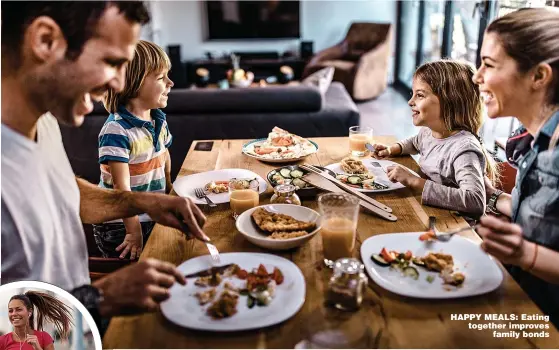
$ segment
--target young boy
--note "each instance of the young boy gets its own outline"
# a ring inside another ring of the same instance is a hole
[[[168,149],[172,141],[165,115],[159,108],[166,107],[170,88],[174,85],[167,75],[171,65],[166,53],[158,46],[150,42],[140,40],[136,48],[135,54],[126,71],[124,91],[117,93],[110,89],[105,97],[105,108],[111,113],[99,134],[99,160],[101,171],[100,187],[126,191],[157,192],[165,193],[170,190],[170,157]],[[155,223],[146,213],[141,215],[105,223],[101,225],[94,225],[94,233],[97,244],[104,257],[117,257],[124,258],[130,253],[130,259],[138,258],[142,250],[144,241],[148,239]]]

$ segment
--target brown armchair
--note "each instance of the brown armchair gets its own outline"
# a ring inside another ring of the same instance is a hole
[[[334,46],[321,51],[316,54],[305,68],[303,77],[306,77],[319,70],[326,67],[334,67],[335,71],[333,80],[342,82],[354,100],[365,100],[374,98],[384,91],[387,85],[389,60],[390,56],[391,24],[373,23],[352,23],[343,41]]]

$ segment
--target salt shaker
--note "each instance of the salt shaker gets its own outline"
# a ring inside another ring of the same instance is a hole
[[[296,189],[295,185],[287,184],[282,184],[284,185],[279,185],[274,188],[274,195],[270,198],[270,203],[275,204],[287,204],[302,205],[299,196],[295,193]]]
[[[352,311],[358,309],[362,302],[364,288],[367,282],[367,276],[363,273],[364,267],[359,260],[352,258],[341,258],[336,261],[334,265],[334,272],[329,282],[327,294],[327,304],[338,309]]]

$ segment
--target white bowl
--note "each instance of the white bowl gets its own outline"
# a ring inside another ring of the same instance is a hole
[[[289,204],[269,204],[250,209],[242,213],[236,220],[236,228],[248,241],[260,247],[272,250],[285,250],[294,248],[303,245],[313,237],[320,229],[318,220],[320,216],[317,212],[306,207]],[[311,232],[304,236],[281,240],[271,239],[260,230],[254,222],[251,215],[257,208],[263,208],[271,212],[289,215],[298,220],[317,223],[317,228]]]

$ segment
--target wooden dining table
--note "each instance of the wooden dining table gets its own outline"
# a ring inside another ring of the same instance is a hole
[[[481,324],[492,323],[484,320],[485,315],[544,315],[501,265],[505,280],[495,291],[483,295],[456,299],[421,299],[404,297],[385,290],[369,279],[361,307],[355,314],[355,322],[365,323],[374,337],[374,346],[382,348],[559,348],[559,334],[553,324],[542,321],[532,323],[548,324],[547,337],[539,337],[534,334],[517,337],[495,337],[493,329],[471,329],[469,323]],[[251,244],[236,230],[229,205],[225,202],[212,209],[201,205],[207,218],[204,230],[221,253],[232,252],[262,252],[279,255],[294,262],[303,273],[306,283],[306,297],[304,305],[294,316],[280,324],[261,329],[219,333],[191,330],[172,324],[159,312],[112,318],[103,340],[104,348],[292,348],[304,338],[309,320],[324,308],[325,294],[332,271],[323,267],[322,241],[320,235],[316,235],[306,244],[296,249],[282,252],[272,252]],[[421,205],[421,194],[405,189],[374,195],[375,199],[391,207],[398,220],[390,222],[363,211],[359,214],[356,247],[353,256],[359,258],[360,244],[369,237],[385,233],[414,232],[427,230],[429,216],[436,216],[438,230],[447,230],[467,226],[466,221],[458,214],[450,210]],[[211,151],[195,151],[196,142],[191,146],[178,177],[212,170],[234,168],[248,169],[266,178],[267,173],[282,165],[265,163],[242,154],[242,146],[248,140],[214,140]],[[141,255],[141,259],[156,258],[178,265],[191,258],[208,254],[206,246],[199,241],[187,239],[183,233],[175,229],[156,225]],[[338,162],[348,155],[348,137],[311,138],[320,149],[302,162],[323,166]],[[409,156],[389,159],[419,172],[418,164]],[[467,321],[453,319],[456,315],[482,314],[481,321]],[[471,229],[461,235],[477,243],[482,239]],[[375,136],[375,142],[388,144],[397,141],[391,136]],[[270,186],[260,197],[260,204],[268,203],[273,191]],[[316,198],[303,198],[302,205],[317,209]],[[491,322],[498,324],[509,324],[504,320]]]

